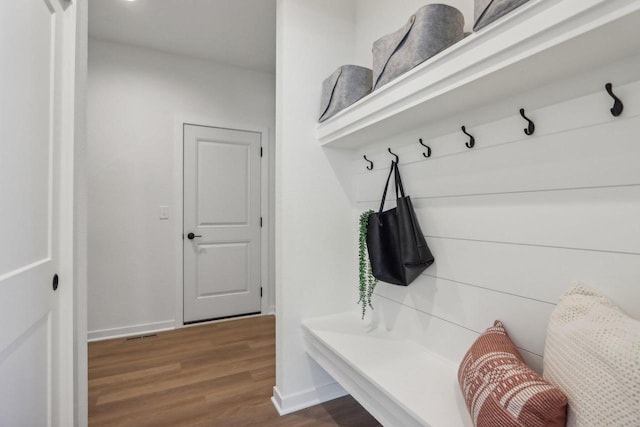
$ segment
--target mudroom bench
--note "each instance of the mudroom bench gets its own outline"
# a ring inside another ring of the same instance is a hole
[[[342,313],[304,320],[302,324],[307,353],[367,410],[386,426],[404,426],[463,427],[472,426],[457,380],[458,362],[449,360],[422,345],[385,330],[359,318],[358,313]]]

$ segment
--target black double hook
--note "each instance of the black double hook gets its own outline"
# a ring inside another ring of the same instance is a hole
[[[365,168],[368,170],[372,170],[374,166],[373,162],[368,159],[367,159],[366,155],[363,155],[364,160],[368,162],[370,165]]]
[[[535,129],[535,125],[525,114],[525,110],[521,107],[520,112],[521,116],[528,122],[528,127],[524,129],[524,133],[529,136],[530,136],[534,133]]]
[[[395,160],[396,164],[399,164],[399,158],[397,154],[396,156],[396,154],[392,152],[390,148],[388,148],[388,152],[395,157]]]
[[[427,151],[425,154],[424,152],[422,153],[425,158],[427,158],[431,157],[432,151],[429,145],[424,144],[422,138],[420,138],[419,141],[420,145],[421,145],[427,149]]]
[[[620,116],[623,112],[624,106],[622,102],[613,92],[611,83],[606,83],[605,88],[608,93],[614,100],[614,104],[610,111],[613,116],[616,117]]]
[[[464,133],[471,138],[470,139],[467,143],[464,144],[470,149],[473,148],[475,144],[475,139],[471,134],[466,131],[466,127],[462,125],[461,129],[463,133]]]

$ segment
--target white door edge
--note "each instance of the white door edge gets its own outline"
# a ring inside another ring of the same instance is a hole
[[[86,345],[86,335],[81,331],[86,330],[86,301],[78,300],[79,295],[86,295],[86,282],[77,276],[76,257],[77,253],[76,242],[79,235],[86,239],[86,229],[79,228],[75,217],[77,204],[76,184],[83,179],[78,172],[76,161],[77,154],[84,151],[86,133],[85,112],[78,109],[86,109],[86,85],[78,85],[78,77],[86,76],[87,62],[87,53],[79,48],[81,43],[86,47],[87,29],[87,4],[81,1],[61,1],[65,9],[64,13],[63,40],[64,47],[63,66],[63,91],[59,105],[61,118],[60,177],[60,221],[58,225],[60,236],[60,260],[59,273],[61,278],[58,315],[60,324],[58,354],[60,362],[58,388],[55,392],[53,407],[58,409],[53,414],[53,425],[65,426],[70,425],[85,426],[89,422],[84,416],[87,412],[87,386],[88,378],[86,369],[87,361],[77,357],[87,354],[82,352],[78,353],[78,349]]]
[[[261,280],[263,291],[263,296],[261,302],[261,314],[273,313],[276,309],[270,305],[272,286],[270,275],[271,266],[269,248],[272,241],[270,199],[271,173],[273,166],[272,145],[269,127],[241,123],[213,122],[210,118],[187,116],[177,116],[174,122],[174,170],[173,179],[175,200],[174,205],[169,208],[174,222],[175,244],[176,286],[175,329],[184,327],[183,287],[184,283],[183,274],[184,265],[183,260],[183,241],[182,237],[183,229],[183,173],[184,152],[183,129],[184,125],[193,125],[216,128],[255,132],[261,135],[263,152],[261,174],[261,215],[263,219],[263,226],[261,230]]]
[[[87,136],[87,101],[88,91],[87,87],[88,71],[88,1],[73,1],[75,8],[75,32],[73,41],[75,45],[75,71],[73,75],[73,82],[75,86],[75,108],[73,160],[74,179],[73,200],[73,274],[74,294],[72,299],[73,309],[72,329],[73,333],[73,352],[72,356],[74,373],[74,410],[72,423],[63,425],[73,425],[77,427],[88,427],[88,338],[87,333],[88,327],[87,304],[87,198],[85,166],[86,162]]]

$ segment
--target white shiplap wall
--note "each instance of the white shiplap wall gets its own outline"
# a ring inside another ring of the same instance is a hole
[[[613,100],[597,86],[583,97],[537,108],[526,112],[536,124],[535,134],[527,137],[523,131],[526,123],[518,114],[519,105],[514,104],[513,115],[497,121],[475,125],[468,130],[477,138],[474,149],[465,148],[466,136],[459,131],[426,140],[433,150],[432,158],[424,159],[417,141],[410,146],[395,145],[394,150],[399,156],[405,189],[412,199],[422,227],[436,260],[413,285],[403,287],[379,283],[375,292],[374,313],[386,326],[434,349],[452,360],[460,360],[474,339],[496,319],[501,320],[531,366],[541,371],[547,320],[559,297],[577,280],[602,291],[613,299],[630,315],[640,319],[640,80],[613,87],[626,104],[623,115],[616,119],[608,112]],[[355,181],[358,213],[367,209],[377,209],[391,156],[377,143],[377,152],[360,151],[375,162],[374,171],[367,171],[360,156]],[[626,61],[617,72],[632,75],[638,61]],[[602,75],[602,87],[608,80]]]

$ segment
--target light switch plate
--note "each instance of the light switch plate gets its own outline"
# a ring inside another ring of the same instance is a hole
[[[159,211],[159,219],[162,220],[168,220],[169,218],[169,207],[167,206],[160,206]]]

